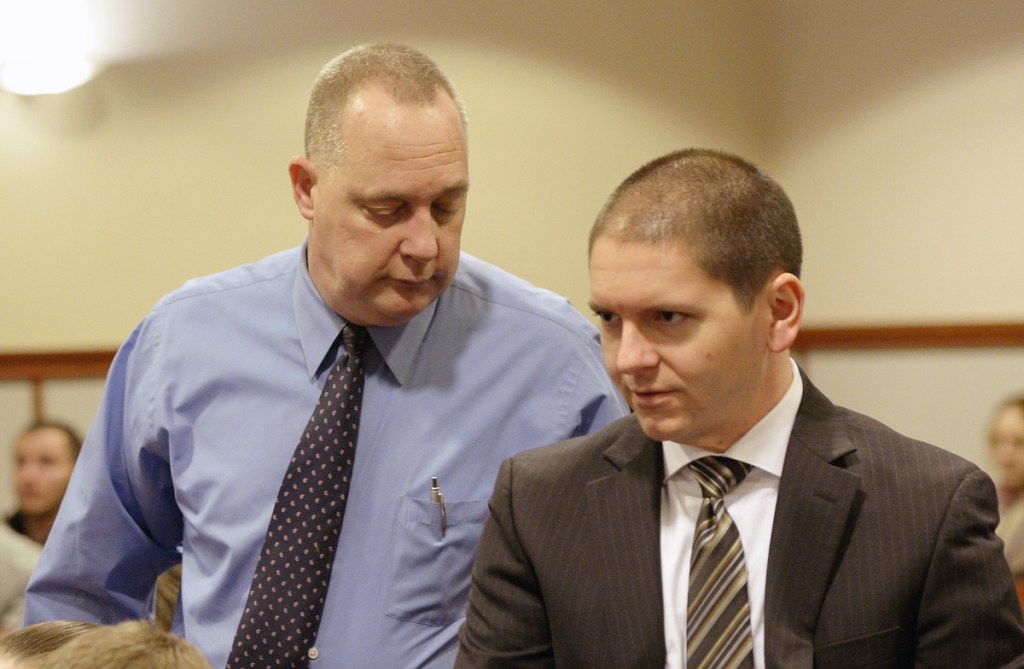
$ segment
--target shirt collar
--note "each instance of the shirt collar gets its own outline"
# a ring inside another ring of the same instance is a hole
[[[803,385],[799,370],[795,362],[790,358],[793,374],[793,378],[789,387],[778,403],[753,427],[723,454],[779,477],[781,477],[786,450],[802,397]],[[694,446],[667,441],[663,445],[666,481],[691,462],[709,455],[708,451]]]
[[[327,305],[316,289],[309,274],[306,258],[308,239],[301,246],[293,292],[293,301],[297,327],[305,363],[310,379],[315,379],[325,366],[326,357],[333,354],[332,346],[346,321]],[[366,328],[376,349],[399,383],[404,384],[408,379],[415,356],[425,336],[437,307],[437,299],[426,308],[407,322],[399,326]]]

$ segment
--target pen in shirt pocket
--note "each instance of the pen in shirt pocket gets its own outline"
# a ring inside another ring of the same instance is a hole
[[[441,520],[441,529],[442,537],[446,535],[447,523],[446,507],[443,493],[439,485],[438,477],[431,477],[431,494],[430,496],[431,502],[439,505]]]

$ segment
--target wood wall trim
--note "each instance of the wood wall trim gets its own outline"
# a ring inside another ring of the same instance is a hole
[[[18,380],[37,381],[49,379],[72,378],[105,377],[116,352],[112,349],[108,350],[1,353],[0,354],[0,380],[13,381]]]
[[[985,324],[906,325],[812,327],[801,329],[793,349],[799,352],[834,350],[940,348],[1024,347],[1024,323],[993,323]],[[105,377],[116,351],[106,350],[0,353],[0,380],[42,381],[48,379]]]
[[[991,323],[987,324],[964,324],[831,327],[801,329],[793,349],[799,352],[830,350],[945,348],[1024,347],[1024,323]]]

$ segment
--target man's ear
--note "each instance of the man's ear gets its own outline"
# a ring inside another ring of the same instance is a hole
[[[313,191],[317,181],[317,175],[316,166],[306,158],[297,156],[291,159],[288,168],[295,202],[302,216],[309,221],[313,220],[314,204]]]
[[[769,348],[774,352],[782,352],[787,350],[792,346],[796,339],[801,321],[805,295],[801,280],[796,276],[786,271],[775,276],[769,283],[768,297],[770,301],[771,319],[769,338]]]

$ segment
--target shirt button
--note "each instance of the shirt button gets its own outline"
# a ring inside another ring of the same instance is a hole
[[[315,646],[308,649],[307,655],[310,660],[316,660],[319,655],[319,651]]]

